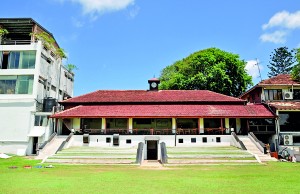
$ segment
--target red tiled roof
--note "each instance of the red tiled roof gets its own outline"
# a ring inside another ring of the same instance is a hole
[[[274,107],[279,110],[299,110],[300,112],[300,102],[290,101],[285,101],[283,102],[270,102],[269,105]]]
[[[251,88],[247,91],[239,96],[239,98],[243,98],[244,96],[252,91],[256,88],[266,86],[275,85],[273,86],[284,85],[289,85],[300,86],[300,82],[298,82],[294,80],[292,80],[291,75],[287,74],[280,74],[276,76],[269,79],[264,80],[260,82],[256,85]]]
[[[149,103],[158,102],[164,102],[162,103],[169,102],[236,102],[242,104],[246,101],[240,99],[228,96],[210,91],[206,90],[162,90],[158,91],[136,90],[99,90],[97,91],[69,99],[62,102],[62,104],[69,103],[130,103],[140,103],[151,102]]]
[[[261,105],[101,105],[87,106],[81,105],[52,115],[53,118],[75,118],[73,117],[86,118],[88,117],[93,118],[107,117],[112,118],[126,118],[130,117],[141,118],[156,118],[169,117],[167,118],[176,117],[203,117],[205,118],[210,117],[251,118],[274,118],[274,116],[267,108],[260,104]]]
[[[287,74],[280,74],[276,76],[266,80],[261,81],[258,85],[260,86],[267,85],[300,85],[300,82],[298,82],[294,80],[292,80],[291,75]]]

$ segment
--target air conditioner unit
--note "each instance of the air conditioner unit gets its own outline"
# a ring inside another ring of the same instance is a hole
[[[284,99],[293,99],[293,92],[285,92],[284,95]]]
[[[291,135],[286,135],[282,136],[284,137],[284,145],[293,145],[293,136]]]

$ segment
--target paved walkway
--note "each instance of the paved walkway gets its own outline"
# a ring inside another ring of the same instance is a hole
[[[141,163],[141,167],[144,168],[164,168],[162,164],[161,165],[160,161],[156,160],[145,160]]]

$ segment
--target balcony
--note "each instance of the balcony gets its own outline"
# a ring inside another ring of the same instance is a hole
[[[80,134],[87,133],[91,135],[111,135],[115,134],[124,135],[175,135],[175,131],[177,135],[226,135],[230,134],[225,132],[230,130],[226,128],[206,128],[204,129],[204,133],[199,134],[199,129],[195,128],[177,128],[176,130],[168,129],[169,128],[163,129],[152,129],[154,128],[146,129],[133,129],[117,128],[113,128],[115,129],[109,128],[111,129],[76,129],[74,130],[75,134],[82,135]]]
[[[35,43],[38,41],[26,40],[12,40],[4,39],[1,41],[1,45],[29,45],[33,43]]]

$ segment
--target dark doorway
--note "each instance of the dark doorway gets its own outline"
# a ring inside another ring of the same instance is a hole
[[[61,135],[69,135],[71,132],[63,122],[62,128]]]
[[[158,146],[157,145],[158,142],[154,140],[150,141],[147,141],[147,160],[156,160],[158,159],[157,154],[158,150],[157,149]]]
[[[33,145],[32,154],[37,154],[38,142],[38,137],[33,137]]]

